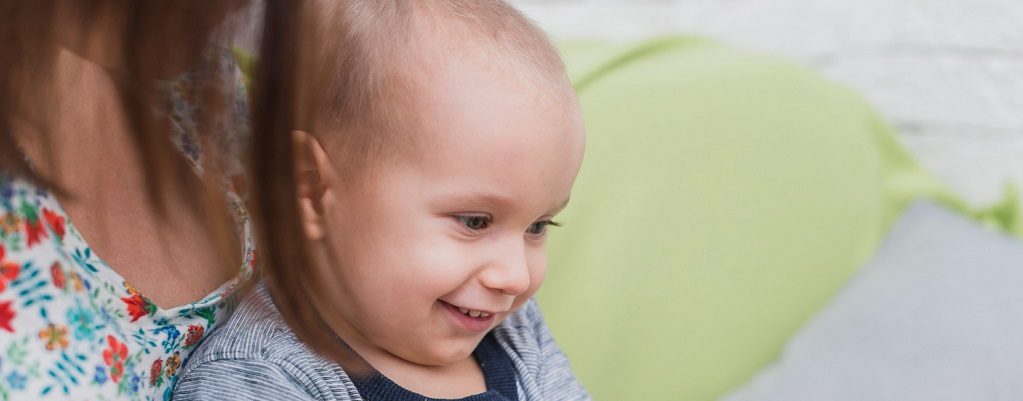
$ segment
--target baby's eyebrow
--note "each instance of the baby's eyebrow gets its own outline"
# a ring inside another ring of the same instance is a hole
[[[447,201],[454,201],[458,203],[471,204],[487,207],[496,207],[500,206],[511,205],[515,203],[515,198],[501,193],[489,191],[474,190],[464,192],[458,191],[452,192],[442,196],[440,199]]]
[[[480,204],[481,205],[491,207],[514,205],[516,201],[515,197],[502,194],[498,192],[486,191],[475,191],[451,194],[445,198],[454,199],[459,202]],[[559,212],[567,206],[570,200],[570,196],[563,201],[559,203],[549,210],[553,214]]]

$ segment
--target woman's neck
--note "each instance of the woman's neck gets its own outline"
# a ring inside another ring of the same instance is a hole
[[[58,198],[73,223],[95,252],[119,274],[158,305],[171,306],[195,301],[206,295],[230,277],[221,264],[203,212],[202,196],[184,193],[176,188],[166,188],[158,194],[164,207],[159,209],[150,196],[139,148],[135,144],[114,83],[106,68],[64,48],[56,55],[50,100],[47,109],[28,114],[47,120],[28,124],[15,133],[16,140],[38,175],[47,179],[60,189]],[[198,180],[184,161],[176,158],[174,177],[184,175]],[[169,152],[174,148],[168,137],[167,147]]]

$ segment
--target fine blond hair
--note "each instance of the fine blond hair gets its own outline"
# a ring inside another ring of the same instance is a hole
[[[522,80],[561,99],[574,101],[574,96],[559,54],[545,33],[519,11],[500,0],[329,0],[318,3],[315,13],[321,28],[315,40],[317,65],[320,71],[309,76],[321,77],[319,82],[309,82],[320,94],[319,115],[312,132],[350,177],[415,142],[407,124],[408,94],[419,76],[416,72],[440,61],[435,54],[424,55],[422,49],[431,38],[457,38],[461,40],[442,57],[458,57],[481,51],[488,56],[513,65]]]

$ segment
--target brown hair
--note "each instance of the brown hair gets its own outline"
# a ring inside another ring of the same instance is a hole
[[[234,10],[245,4],[245,0],[232,0],[211,3],[205,0],[166,1],[98,0],[80,1],[45,0],[0,0],[0,88],[0,171],[29,179],[59,194],[64,192],[58,178],[41,173],[45,168],[31,168],[18,147],[17,135],[32,135],[25,138],[44,138],[58,129],[59,116],[49,110],[60,93],[54,85],[58,52],[65,47],[110,58],[117,68],[107,66],[106,72],[111,79],[146,178],[147,194],[160,212],[164,210],[164,193],[189,193],[206,194],[206,213],[210,216],[224,216],[227,212],[220,196],[175,173],[174,164],[180,165],[180,154],[170,142],[170,125],[158,117],[154,110],[167,100],[157,86],[157,81],[172,78],[189,67],[208,46],[214,35],[228,36],[228,29],[213,30]],[[231,111],[230,106],[212,94],[211,86],[218,82],[215,63],[210,63],[202,70],[190,70],[200,83],[204,104],[198,132],[203,135],[217,133],[213,123]],[[240,262],[239,252],[234,245],[234,226],[225,219],[223,224],[213,224],[208,228],[220,246],[223,268],[234,275]],[[90,34],[101,30],[118,35],[116,41],[103,41]],[[176,22],[201,19],[206,29],[177,25]],[[43,160],[31,160],[37,167],[60,162],[44,155]],[[215,173],[220,169],[215,157],[203,158],[212,162],[204,168]],[[44,154],[53,153],[44,139],[42,145]],[[200,147],[210,141],[200,136]]]
[[[31,178],[43,184],[52,184],[52,177],[43,177],[27,167],[15,140],[16,123],[20,123],[41,136],[53,129],[52,118],[39,115],[57,94],[52,87],[55,60],[59,47],[67,45],[114,57],[120,67],[110,71],[133,140],[140,151],[139,158],[149,178],[148,183],[153,201],[160,202],[157,192],[173,187],[182,188],[184,181],[170,173],[170,165],[179,154],[168,144],[169,126],[163,121],[159,121],[153,110],[164,100],[156,87],[157,80],[172,78],[187,67],[184,63],[195,60],[207,47],[212,35],[211,31],[167,24],[169,13],[190,17],[210,13],[211,6],[200,0],[170,1],[95,0],[87,1],[34,0],[0,0],[0,58],[0,169]],[[206,103],[201,128],[227,112],[227,106],[210,97]],[[112,43],[101,42],[87,34],[92,30],[108,28],[113,25],[120,29],[120,41]],[[209,64],[203,71],[194,71],[202,85],[213,85],[215,65]],[[223,18],[227,12],[246,1],[232,0],[218,3],[224,12],[209,18]],[[77,31],[67,32],[67,26],[58,26],[58,21],[66,22],[69,18],[76,21]],[[168,41],[174,41],[176,51],[169,51]],[[120,18],[109,18],[108,13],[115,10]],[[200,129],[199,133],[212,133],[213,129]],[[221,29],[218,34],[226,37],[228,31]],[[60,187],[47,185],[58,192]]]
[[[264,23],[258,61],[253,82],[252,120],[253,136],[251,147],[252,202],[261,252],[262,265],[269,289],[276,305],[289,325],[300,339],[318,351],[339,361],[347,357],[347,353],[325,328],[312,299],[328,296],[319,284],[319,273],[314,271],[300,220],[297,198],[295,155],[291,131],[307,126],[310,113],[299,113],[309,108],[298,100],[313,97],[302,90],[303,77],[315,73],[314,64],[299,60],[300,56],[308,57],[309,52],[300,52],[297,45],[315,29],[303,15],[308,6],[306,0],[265,0]]]
[[[321,353],[342,361],[351,356],[322,323],[337,317],[330,305],[334,295],[328,283],[337,282],[334,273],[339,266],[313,266],[298,214],[295,159],[290,131],[299,129],[311,132],[321,143],[347,178],[395,154],[395,149],[415,143],[401,115],[403,94],[414,82],[409,70],[431,60],[417,59],[415,50],[426,28],[439,35],[460,35],[507,61],[521,64],[523,76],[558,95],[575,99],[558,53],[544,33],[519,12],[501,0],[357,0],[304,2],[303,9],[285,7],[291,0],[267,0],[267,12],[280,18],[266,21],[255,87],[253,157],[254,200],[256,204],[266,277],[275,303],[299,338]]]

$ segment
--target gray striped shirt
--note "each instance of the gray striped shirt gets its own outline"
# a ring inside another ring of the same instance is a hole
[[[263,286],[259,286],[243,302],[230,320],[208,336],[185,364],[174,392],[173,400],[362,400],[354,384],[340,365],[319,356],[301,342],[288,327]],[[514,365],[519,397],[523,400],[590,400],[589,396],[574,376],[566,357],[554,341],[535,301],[531,300],[494,329],[493,334],[499,345],[510,357]]]

